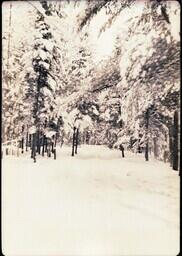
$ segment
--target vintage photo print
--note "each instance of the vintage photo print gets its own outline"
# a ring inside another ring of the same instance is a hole
[[[61,0],[59,1],[3,1],[2,6],[2,118],[1,129],[2,195],[1,199],[2,219],[2,253],[6,256],[162,256],[177,256],[180,251],[180,136],[180,1],[152,0]]]

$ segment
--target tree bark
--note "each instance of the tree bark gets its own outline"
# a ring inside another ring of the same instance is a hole
[[[26,138],[26,151],[28,151],[28,133],[27,131]]]
[[[74,127],[73,130],[73,135],[72,148],[72,156],[74,156],[74,152],[75,140],[75,133],[76,127]]]
[[[153,138],[154,148],[154,157],[157,158],[158,156],[157,143],[157,138],[155,137]]]
[[[170,156],[169,154],[170,165],[172,168],[173,162],[173,141],[172,130],[172,126],[170,126],[169,129],[169,152]]]
[[[57,144],[58,134],[57,132],[55,136],[54,146],[55,148]]]
[[[54,135],[51,142],[51,152],[54,153],[54,138],[55,140]]]
[[[31,147],[32,139],[32,135],[30,133],[29,138],[29,142],[28,142],[30,149]]]
[[[33,158],[35,163],[36,161],[36,133],[33,134],[32,145],[31,158]]]
[[[21,149],[22,149],[21,153],[25,152],[24,151],[24,138],[22,138],[21,143]]]
[[[145,160],[148,161],[149,161],[149,154],[148,150],[149,152],[148,138],[148,133],[149,119],[149,109],[147,109],[146,114],[146,133],[147,137],[146,140],[145,155]]]
[[[174,116],[173,131],[173,170],[178,170],[178,160],[179,162],[178,155],[178,145],[179,147],[178,142],[178,113],[179,112],[175,111]]]
[[[36,149],[37,153],[41,154],[40,153],[40,131],[38,130],[36,134],[36,146],[37,148]]]
[[[45,148],[45,139],[46,141],[45,136],[44,134],[43,136],[42,149],[42,156],[44,156]]]
[[[79,131],[77,127],[76,133],[75,146],[75,154],[77,154],[78,142],[78,137]]]
[[[48,145],[47,152],[47,156],[50,157],[51,157],[51,142],[49,142]]]
[[[149,161],[148,147],[148,142],[146,143],[145,154],[145,160],[148,161]]]
[[[48,143],[47,142],[47,138],[45,136],[45,152],[47,152]]]
[[[54,160],[56,160],[56,149],[54,149]]]
[[[122,150],[122,156],[124,159],[124,150]]]

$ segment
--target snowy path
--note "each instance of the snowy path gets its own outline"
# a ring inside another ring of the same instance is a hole
[[[146,163],[142,156],[127,154],[125,159],[120,158],[120,152],[99,146],[82,146],[79,150],[79,154],[74,158],[70,156],[72,150],[66,147],[59,150],[57,160],[40,157],[36,164],[30,159],[29,155],[18,158],[7,157],[2,160],[2,184],[3,250],[6,255],[104,255],[157,255],[177,255],[179,251],[179,178],[178,173],[173,171],[165,164],[154,160]]]

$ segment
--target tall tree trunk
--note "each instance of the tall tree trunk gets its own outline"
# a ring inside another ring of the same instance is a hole
[[[45,143],[46,139],[44,134],[43,136],[42,147],[42,156],[44,156],[45,148]]]
[[[21,145],[21,149],[22,149],[21,153],[25,152],[24,151],[24,138],[22,136]]]
[[[173,140],[172,129],[172,125],[170,125],[169,128],[169,157],[170,165],[172,168],[173,164]]]
[[[73,130],[73,135],[72,148],[72,156],[74,156],[74,152],[75,140],[75,133],[76,127],[74,127]]]
[[[48,142],[47,152],[47,156],[50,157],[51,157],[51,141]]]
[[[56,160],[56,147],[54,150],[54,160]]]
[[[76,131],[75,145],[75,154],[77,154],[78,142],[78,138],[79,132],[78,127]]]
[[[173,131],[173,170],[178,170],[178,160],[179,162],[178,155],[178,145],[179,147],[178,142],[178,113],[179,112],[175,111],[174,116]]]
[[[157,142],[157,137],[155,137],[153,138],[154,148],[154,157],[157,158],[158,156]]]
[[[57,144],[58,134],[57,132],[55,136],[54,146],[55,148]]]
[[[147,138],[146,139],[145,154],[145,160],[148,161],[149,161],[149,147],[148,143],[149,145],[148,138],[148,133],[149,119],[149,109],[147,109],[146,114],[146,134]]]
[[[149,161],[149,154],[148,150],[149,152],[148,147],[148,142],[146,143],[145,152],[145,160],[148,161]]]
[[[32,141],[32,145],[31,158],[33,158],[35,163],[36,161],[36,133],[34,133],[33,136]]]
[[[31,147],[32,139],[32,135],[30,133],[29,138],[29,142],[28,142],[30,149]]]
[[[33,142],[34,144],[33,140],[34,136],[33,138],[33,133],[31,136],[30,146],[31,150],[31,158],[33,158]]]
[[[47,152],[48,147],[47,138],[45,135],[45,152]]]
[[[51,141],[51,152],[54,153],[54,148],[55,138],[54,135]]]
[[[37,148],[36,149],[37,153],[41,154],[40,153],[40,131],[38,130],[36,134],[36,146]]]
[[[51,145],[51,152],[54,153],[54,142],[52,140]]]
[[[28,133],[27,131],[26,138],[26,151],[28,151]]]
[[[124,148],[122,151],[122,156],[124,159]]]

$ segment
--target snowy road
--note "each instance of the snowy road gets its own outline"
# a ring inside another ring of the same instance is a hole
[[[179,178],[178,173],[173,171],[165,164],[154,160],[146,163],[141,155],[126,154],[126,158],[120,158],[120,152],[99,146],[82,146],[79,150],[79,154],[74,158],[70,156],[72,150],[66,147],[59,150],[57,160],[40,157],[36,164],[30,159],[29,155],[17,158],[5,157],[2,162],[2,218],[3,250],[5,255],[108,255],[157,255],[177,255],[179,251]]]

